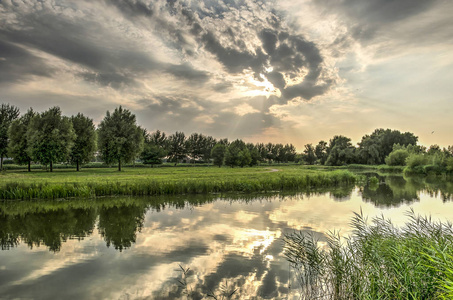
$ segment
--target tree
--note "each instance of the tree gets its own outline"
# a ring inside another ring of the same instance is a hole
[[[204,153],[205,155],[205,150],[207,146],[207,138],[202,134],[194,133],[190,135],[186,141],[186,145],[187,153],[192,157],[193,161],[198,160],[203,157]]]
[[[219,166],[219,168],[223,165],[225,156],[226,148],[225,144],[217,143],[213,148],[211,152],[211,156],[213,159],[213,161],[214,165]]]
[[[265,147],[266,159],[267,159],[269,164],[274,160],[276,159],[276,153],[274,145],[275,144],[269,143],[265,145]]]
[[[28,145],[28,141],[26,136],[27,130],[32,118],[35,116],[35,113],[31,107],[27,112],[17,120],[13,121],[10,126],[8,133],[10,139],[8,147],[8,152],[9,156],[13,158],[17,164],[28,164],[28,171],[31,172],[31,163],[32,157],[27,153]]]
[[[148,142],[155,145],[165,149],[167,146],[168,140],[165,133],[160,131],[161,130],[157,130],[151,134],[148,138]]]
[[[14,120],[18,118],[19,114],[19,109],[13,105],[7,104],[1,104],[0,109],[0,170],[3,170],[3,158],[7,155],[8,149],[8,131],[11,124]]]
[[[351,143],[351,139],[341,135],[339,136],[335,136],[329,141],[329,145],[327,149],[328,157],[325,164],[335,166],[347,164],[353,162],[354,156],[354,148]]]
[[[27,130],[26,137],[28,141],[28,147],[27,151],[29,156],[35,161],[39,161],[42,165],[50,165],[50,172],[53,172],[53,162],[60,162],[65,161],[69,158],[69,154],[72,147],[75,136],[72,124],[69,118],[61,115],[61,111],[59,107],[54,107],[42,113],[35,115],[31,120]]]
[[[135,168],[135,163],[136,159],[140,158],[141,153],[143,152],[144,146],[144,141],[147,134],[147,133],[146,129],[142,128],[139,126],[137,126],[137,128],[135,132],[134,140],[139,142],[138,143],[134,148],[133,157],[132,162],[133,160],[133,165]]]
[[[258,151],[260,155],[260,161],[263,162],[264,162],[267,156],[267,152],[266,147],[263,143],[258,143],[257,145],[256,143],[256,148]]]
[[[316,145],[315,149],[315,153],[318,160],[321,165],[324,165],[327,159],[327,142],[326,142],[322,140]]]
[[[87,117],[80,113],[79,112],[76,116],[72,116],[71,119],[72,124],[76,137],[70,153],[70,160],[72,163],[76,163],[76,170],[79,171],[80,169],[79,165],[82,163],[88,163],[94,156],[96,149],[96,134],[95,127],[93,123],[93,120]]]
[[[99,125],[98,132],[98,148],[105,163],[110,164],[116,162],[118,163],[118,171],[121,171],[121,167],[122,163],[127,163],[135,159],[143,146],[143,131],[140,127],[136,125],[136,117],[129,110],[123,109],[121,105],[118,109],[117,107],[111,115],[108,110],[105,117]]]
[[[406,163],[406,159],[408,158],[409,154],[410,153],[406,150],[402,149],[398,149],[391,152],[385,160],[387,165],[392,166],[404,166]]]
[[[211,153],[213,148],[217,143],[216,139],[211,136],[207,136],[205,140],[204,147],[202,151],[203,152],[203,156],[202,157],[205,162],[209,162],[211,159],[212,158]]]
[[[398,144],[402,146],[416,145],[418,138],[413,134],[409,132],[402,133],[397,130],[385,129],[381,129],[377,129],[370,135],[366,135],[362,137],[362,141],[358,145],[359,160],[361,163],[372,164],[381,164],[385,163],[385,159],[393,150],[393,145]]]
[[[185,134],[182,132],[176,132],[175,134],[171,135],[168,139],[168,147],[167,151],[171,161],[175,162],[175,166],[178,162],[178,161],[186,157],[187,156],[186,139]]]
[[[243,141],[238,139],[238,140],[233,141],[227,148],[225,155],[225,164],[232,167],[236,166],[240,166],[243,167],[250,164],[252,159],[248,149],[247,149],[246,145]]]
[[[283,162],[287,159],[286,158],[283,144],[275,144],[272,149],[273,155],[275,159],[278,163]]]
[[[294,145],[290,144],[286,144],[283,149],[285,153],[285,160],[286,162],[290,161],[293,162],[295,161],[296,153],[296,149]]]
[[[312,165],[316,162],[317,158],[315,153],[315,149],[312,144],[306,144],[305,146],[304,155],[303,157],[305,161],[306,162],[310,165]]]
[[[140,157],[144,164],[149,164],[153,167],[154,165],[162,163],[162,158],[168,155],[164,148],[166,141],[165,133],[161,133],[159,130],[150,135],[145,133],[144,144],[144,148],[140,156]]]
[[[258,165],[258,164],[262,159],[260,153],[258,149],[255,145],[251,143],[247,143],[246,146],[249,151],[251,157],[251,161],[249,165],[252,166]]]

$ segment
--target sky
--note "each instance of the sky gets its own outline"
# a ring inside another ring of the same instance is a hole
[[[169,134],[182,130],[187,135],[196,132],[232,140],[240,138],[248,142],[293,143],[300,152],[306,144],[329,139],[338,134],[350,137],[355,144],[378,127],[413,132],[423,145],[453,145],[453,92],[453,0],[283,0],[263,1],[241,0],[166,1],[132,0],[62,1],[0,0],[0,102],[13,104],[24,112],[30,107],[39,112],[58,105],[67,116],[80,112],[91,117],[97,125],[107,112],[121,105],[136,114],[138,124],[151,132],[158,129]]]

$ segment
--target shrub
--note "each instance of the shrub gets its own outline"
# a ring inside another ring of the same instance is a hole
[[[411,168],[409,169],[414,169],[417,167],[423,166],[427,164],[427,159],[425,155],[421,154],[412,154],[407,157],[406,162],[407,167]]]
[[[447,159],[446,166],[447,171],[452,172],[453,172],[453,157],[451,157]]]
[[[408,158],[409,154],[410,153],[406,150],[401,149],[399,150],[395,150],[390,153],[385,160],[386,164],[390,166],[404,166],[406,163],[406,159]]]

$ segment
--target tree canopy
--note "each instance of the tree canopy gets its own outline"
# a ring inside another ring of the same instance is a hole
[[[9,156],[13,158],[18,164],[28,164],[28,171],[31,171],[30,166],[32,158],[27,151],[29,142],[26,135],[29,125],[32,119],[36,114],[31,107],[26,113],[18,119],[12,122],[9,129],[9,139],[10,137],[8,152]]]
[[[79,171],[79,165],[82,163],[88,163],[94,156],[96,149],[96,133],[94,125],[93,120],[87,117],[80,113],[75,116],[71,116],[71,120],[76,137],[70,153],[70,161],[76,164],[77,171]]]
[[[53,172],[53,162],[58,162],[67,161],[75,136],[72,123],[68,117],[61,115],[61,111],[59,107],[54,107],[42,113],[36,114],[31,120],[26,135],[28,142],[28,148],[27,152],[34,161],[38,161],[44,165],[50,165],[50,171]]]
[[[143,131],[136,123],[136,117],[128,110],[121,107],[116,108],[112,114],[108,111],[107,111],[106,115],[99,125],[98,132],[98,148],[101,154],[102,160],[108,164],[116,162],[118,163],[118,170],[121,171],[122,163],[127,163],[132,161],[140,153],[143,146]]]
[[[19,109],[13,105],[7,104],[1,104],[0,109],[0,170],[4,169],[3,168],[3,159],[6,155],[8,151],[8,139],[9,141],[8,131],[11,124],[14,120],[18,118],[19,114]]]

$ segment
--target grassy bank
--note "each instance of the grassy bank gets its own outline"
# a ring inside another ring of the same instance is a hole
[[[346,170],[329,171],[325,170],[314,170],[298,166],[275,166],[271,167],[237,168],[194,167],[190,168],[131,168],[119,173],[114,169],[86,169],[79,172],[74,172],[66,170],[56,170],[52,173],[43,171],[28,172],[22,171],[15,171],[3,172],[1,176],[0,193],[0,199],[33,199],[37,198],[50,199],[76,197],[89,197],[123,195],[165,195],[188,194],[204,194],[226,192],[264,192],[290,190],[302,190],[326,187],[334,187],[339,185],[355,183],[359,177]]]
[[[357,214],[352,221],[354,231],[353,235],[343,242],[337,234],[329,234],[326,248],[320,248],[317,242],[312,236],[296,233],[285,237],[287,257],[298,271],[305,299],[451,299],[453,295],[453,232],[452,225],[440,222],[434,222],[429,218],[417,216],[411,211],[407,224],[402,228],[395,228],[390,221],[380,218],[375,218],[370,226],[362,216]]]

